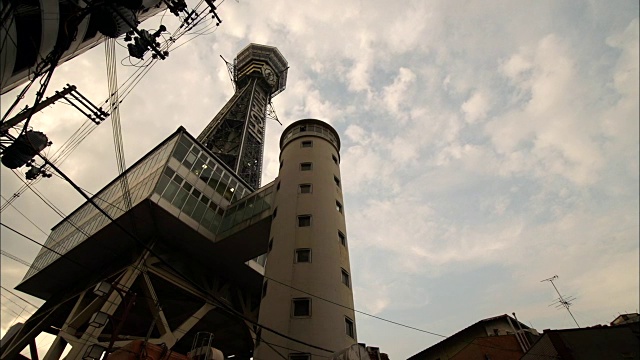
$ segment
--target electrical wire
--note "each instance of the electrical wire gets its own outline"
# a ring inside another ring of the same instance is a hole
[[[24,307],[23,307],[19,304],[10,298],[1,293],[0,292],[0,296],[3,297],[12,303],[20,307],[21,307],[23,312],[27,312],[29,315],[33,315],[33,313],[26,310],[26,306]]]
[[[388,322],[414,330],[445,338],[448,338],[443,335],[409,326],[373,315],[354,309],[342,305],[331,301],[288,285],[271,278],[265,277],[267,279],[286,286],[314,297],[354,311],[383,321]],[[1,225],[38,244],[54,252],[54,250],[48,248],[44,245],[11,228],[4,224],[0,223]],[[166,264],[170,266],[171,270],[188,282],[193,283],[192,281],[173,268],[170,264]],[[515,350],[487,345],[475,344],[478,346],[498,349],[510,351],[515,351]],[[225,310],[229,306],[222,302],[217,301],[217,298],[214,297],[215,302],[222,305]],[[311,347],[318,348],[318,347],[293,339],[288,339],[297,342],[298,342]],[[257,323],[250,321],[256,325],[261,327],[268,331],[272,331],[269,328],[262,326]],[[161,262],[166,262],[160,257],[156,255]],[[213,296],[213,295],[204,290],[206,295]],[[77,294],[64,301],[65,302],[78,295]],[[243,319],[248,320],[241,313],[240,315]],[[320,348],[322,350],[331,352],[332,351]],[[135,236],[127,232],[131,237]],[[474,342],[469,342],[467,343],[471,344]],[[113,222],[115,220],[109,219]],[[236,314],[237,311],[233,310]],[[287,338],[289,337],[283,336]]]
[[[241,319],[283,338],[313,348],[331,353],[335,352],[334,351],[299,340],[266,326],[260,324],[256,321],[247,317],[219,299],[213,294],[199,284],[195,282],[178,270],[171,264],[156,253],[149,245],[142,241],[116,221],[112,217],[81,190],[70,178],[47,159],[41,156],[41,157],[51,168],[57,172],[78,192],[93,206],[105,216],[122,231],[145,248],[145,250],[160,260],[160,262],[182,279],[186,281],[212,301],[218,305],[221,309],[231,315]]]
[[[31,220],[23,213],[13,205],[11,204],[9,205],[21,215],[30,223],[46,236],[48,236],[49,235]],[[0,195],[0,196],[3,200],[8,201],[3,197],[5,196]]]
[[[86,137],[92,133],[97,128],[93,122],[86,120],[81,127],[72,134],[51,157],[51,161],[61,166],[68,157]],[[28,185],[23,180],[23,185],[4,203],[0,207],[0,214],[28,189]],[[42,178],[40,177],[36,179],[27,181],[29,184],[34,185],[38,183]],[[46,166],[42,168],[46,171]]]
[[[41,246],[46,249],[58,255],[62,258],[64,258],[77,265],[85,269],[86,271],[86,266],[80,263],[75,260],[64,255],[49,247],[44,244],[37,241],[20,232],[5,224],[0,222],[0,226],[2,226],[13,232],[30,241]]]
[[[307,352],[296,349],[291,348],[276,344],[268,342],[262,339],[261,338],[261,342],[263,342],[271,347],[272,346],[278,347],[281,348],[298,353],[307,353]],[[330,358],[329,356],[317,354],[315,353],[309,353],[310,355],[317,356],[325,358]],[[274,351],[278,351],[276,350],[272,348]]]
[[[38,269],[28,262],[12,254],[0,249],[0,254],[26,266],[30,268],[30,269],[33,268],[37,270],[41,270],[39,269]]]
[[[105,42],[105,54],[109,95],[109,107],[111,115],[113,139],[116,157],[116,161],[119,177],[120,186],[123,194],[125,209],[128,210],[132,207],[132,202],[129,184],[127,175],[125,174],[126,166],[124,154],[124,146],[120,121],[119,102],[119,93],[117,83],[117,76],[115,48],[115,39],[110,39]]]
[[[265,274],[264,278],[268,280],[300,292],[310,296],[329,303],[355,312],[370,317],[402,327],[444,338],[448,336],[421,329],[390,320],[347,306],[319,296],[300,289],[285,283],[269,277],[268,278]]]

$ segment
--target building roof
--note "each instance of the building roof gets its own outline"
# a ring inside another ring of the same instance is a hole
[[[450,358],[452,360],[473,360],[475,359],[482,360],[490,358],[492,360],[518,360],[524,353],[515,334],[508,334],[510,335],[493,336],[479,337],[474,340],[457,353]]]
[[[280,147],[282,150],[285,141],[285,137],[289,131],[295,127],[303,124],[316,125],[322,126],[328,130],[334,135],[337,142],[337,148],[339,152],[341,145],[340,141],[340,137],[337,131],[328,123],[321,120],[308,118],[309,119],[301,119],[294,122],[287,126],[281,135],[280,140]],[[313,135],[311,132],[309,135]]]
[[[640,320],[640,314],[636,313],[630,313],[626,314],[621,314],[614,319],[610,324],[612,326],[637,322],[639,322]]]
[[[425,349],[408,358],[411,359],[418,359],[437,348],[439,348],[444,344],[452,343],[457,340],[458,337],[471,330],[480,326],[483,326],[491,322],[498,320],[503,320],[507,321],[508,318],[512,322],[514,326],[519,326],[523,329],[530,329],[530,327],[518,321],[514,318],[506,314],[490,317],[480,320],[457,332],[453,334],[439,342]]]
[[[577,328],[550,330],[545,330],[522,358],[524,360],[546,360],[553,357],[567,359],[639,359],[640,337],[640,327],[638,323],[615,326],[599,326],[584,328]]]

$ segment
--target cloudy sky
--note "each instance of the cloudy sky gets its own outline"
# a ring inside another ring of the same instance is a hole
[[[278,172],[278,138],[286,125],[300,118],[315,117],[330,122],[342,137],[341,162],[356,309],[446,336],[484,318],[515,311],[520,320],[538,329],[575,327],[568,314],[549,306],[557,296],[549,283],[539,281],[557,274],[560,292],[577,298],[571,309],[581,326],[607,323],[620,313],[638,311],[639,296],[639,172],[638,165],[639,81],[639,6],[637,1],[403,1],[400,5],[385,1],[267,1],[226,1],[219,10],[223,23],[217,32],[196,38],[173,52],[167,60],[157,64],[124,101],[121,114],[127,164],[133,163],[182,124],[196,136],[233,93],[221,55],[230,60],[250,41],[277,46],[290,63],[287,89],[273,100],[282,124],[268,122],[263,183],[271,181]],[[99,126],[60,167],[82,187],[95,193],[117,174],[110,122]],[[388,353],[392,359],[404,359],[439,341],[438,337],[359,315],[357,319],[358,340]],[[58,68],[49,89],[58,90],[66,83],[75,84],[84,95],[98,103],[108,96],[103,45]],[[47,236],[16,211],[16,207],[46,232],[61,219],[30,192],[26,192],[2,213],[2,222],[42,242]],[[50,135],[54,152],[85,120],[69,106],[58,104],[33,117],[33,127]],[[41,181],[35,186],[67,215],[83,201],[70,186],[55,177]],[[2,228],[2,249],[31,263],[40,248]],[[19,313],[24,317],[35,309],[2,290],[2,333]],[[1,286],[14,288],[28,268],[2,256]],[[16,176],[2,168],[2,197],[10,198],[21,185]],[[136,68],[118,65],[120,83]],[[3,106],[15,97],[15,91],[2,97]],[[24,296],[38,306],[40,300]]]

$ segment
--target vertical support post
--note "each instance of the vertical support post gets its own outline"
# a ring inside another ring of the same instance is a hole
[[[29,343],[29,347],[31,358],[31,360],[39,360],[39,359],[36,342],[34,337]]]
[[[60,359],[65,348],[68,343],[64,338],[58,335],[54,341],[50,346],[48,350],[43,359],[44,360],[58,360]]]

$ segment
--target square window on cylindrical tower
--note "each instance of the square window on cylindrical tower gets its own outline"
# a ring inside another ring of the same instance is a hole
[[[311,298],[293,298],[292,301],[292,317],[311,317]]]
[[[311,224],[311,215],[301,215],[299,216],[298,217],[298,226],[301,227],[309,227]]]
[[[298,263],[307,263],[311,262],[311,249],[296,249],[295,252],[295,262]]]

